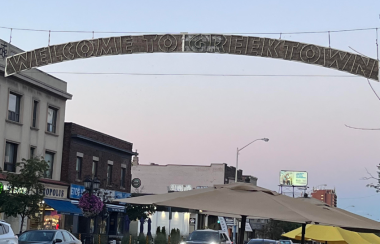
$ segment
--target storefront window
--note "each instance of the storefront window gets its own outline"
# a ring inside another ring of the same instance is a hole
[[[99,226],[100,234],[106,234],[107,230],[107,219],[105,219],[100,221],[99,222]]]
[[[118,213],[117,220],[117,234],[119,235],[123,234],[124,224],[124,214],[122,213]]]
[[[43,229],[60,229],[61,214],[58,214],[57,211],[53,210],[45,210],[44,220],[43,225]]]
[[[95,225],[94,224],[95,220],[96,219],[92,218],[90,220],[90,233],[94,233],[94,229]]]

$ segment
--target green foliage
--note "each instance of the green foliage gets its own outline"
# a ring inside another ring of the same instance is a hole
[[[139,241],[139,236],[128,234],[130,233],[126,233],[125,235],[124,233],[122,240],[121,239],[121,244],[137,244],[138,239]],[[141,243],[141,242],[138,244],[145,244],[145,242]],[[106,243],[107,243],[107,241],[103,242]]]
[[[171,235],[171,244],[179,244],[181,241],[180,230],[178,229],[172,229],[171,232],[170,237]]]
[[[4,213],[8,216],[16,217],[17,215],[21,215],[21,226],[23,226],[25,217],[31,218],[35,216],[39,211],[40,204],[44,196],[44,185],[38,181],[43,178],[44,174],[49,168],[48,163],[43,158],[35,157],[28,160],[23,159],[22,162],[17,162],[17,168],[20,168],[20,174],[8,173],[6,179],[8,182],[8,187],[0,195],[0,212]],[[21,234],[22,228],[21,227],[20,232]]]
[[[284,233],[291,231],[300,227],[301,227],[301,224],[288,222],[274,220],[270,220],[263,228],[262,230],[258,230],[257,232],[260,236],[260,238],[264,238],[271,239],[275,240],[282,239],[281,235]]]
[[[140,233],[138,239],[139,244],[146,244],[146,237],[144,233]]]
[[[144,220],[148,219],[149,215],[153,215],[151,214],[155,213],[155,207],[152,205],[130,205],[130,204],[126,206],[126,213],[131,221],[137,220],[137,221],[141,219],[142,218],[144,218]],[[134,196],[134,194],[131,195]]]
[[[165,227],[162,228],[162,231],[160,231],[160,227],[157,227],[156,236],[154,240],[154,243],[157,244],[167,244],[167,239],[166,234]]]

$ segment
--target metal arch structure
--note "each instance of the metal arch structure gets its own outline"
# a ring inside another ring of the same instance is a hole
[[[49,46],[21,53],[6,58],[5,77],[18,73],[22,71],[47,65],[71,60],[112,55],[132,54],[143,53],[212,53],[242,55],[272,58],[294,61],[311,64],[346,72],[374,80],[379,81],[379,61],[362,55],[347,52],[331,48],[280,39],[274,39],[261,37],[217,34],[194,34],[183,33],[179,34],[159,34],[130,36],[122,36],[84,40]]]

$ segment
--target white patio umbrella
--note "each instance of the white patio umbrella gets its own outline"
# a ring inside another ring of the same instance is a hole
[[[131,198],[121,199],[120,202],[124,202],[132,204],[141,204],[146,205],[151,204],[159,206],[167,206],[208,211],[233,216],[240,216],[242,219],[240,238],[240,244],[242,244],[245,230],[245,222],[247,217],[257,218],[258,217],[291,222],[302,223],[305,231],[306,224],[316,224],[336,226],[351,229],[361,230],[363,232],[372,232],[380,230],[380,223],[375,221],[352,214],[348,215],[327,206],[319,206],[280,194],[270,190],[245,183],[236,183],[225,185],[217,185],[213,187],[182,192],[153,195]]]

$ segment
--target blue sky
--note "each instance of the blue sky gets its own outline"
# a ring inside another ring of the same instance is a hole
[[[380,131],[359,131],[346,128],[344,124],[365,127],[380,127],[380,104],[364,78],[300,77],[236,77],[89,75],[60,74],[56,76],[68,82],[68,91],[75,96],[68,102],[66,120],[77,123],[132,142],[139,152],[141,163],[178,164],[198,164],[225,163],[234,165],[236,147],[241,147],[257,138],[267,137],[271,140],[267,143],[259,141],[242,151],[239,164],[245,173],[257,176],[261,186],[277,190],[279,171],[283,169],[305,170],[309,172],[309,187],[326,184],[331,188],[336,187],[339,206],[375,220],[380,218],[379,205],[380,196],[374,190],[364,187],[368,182],[360,179],[366,175],[366,167],[373,173],[379,161]],[[243,33],[311,31],[380,27],[379,13],[380,5],[379,1],[290,1],[66,1],[59,3],[55,1],[4,1],[0,26],[54,30],[165,32]],[[218,74],[337,75],[345,74],[338,71],[298,63],[261,58],[211,54],[143,54],[96,58],[63,63],[47,66],[41,69],[48,72],[71,71],[95,72]],[[349,46],[368,56],[376,58],[375,31],[331,33],[331,47],[352,52]],[[12,43],[26,51],[48,45],[48,32],[16,31],[12,32]],[[282,35],[282,39],[298,41],[328,46],[328,36],[324,34],[312,34],[298,35]],[[92,34],[72,33],[51,33],[51,44],[91,38]],[[0,29],[0,38],[7,41],[10,37],[9,30]],[[374,89],[380,93],[378,82],[372,82]],[[96,34],[95,38],[111,34]],[[275,38],[280,35],[260,35]]]

